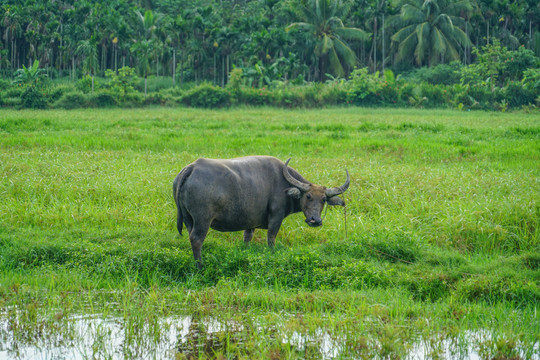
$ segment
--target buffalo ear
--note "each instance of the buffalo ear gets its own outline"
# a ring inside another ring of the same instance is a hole
[[[333,206],[345,206],[345,202],[341,198],[337,196],[332,196],[334,197],[330,197],[327,201],[327,204]]]
[[[286,189],[287,195],[291,197],[296,199],[300,199],[302,195],[301,191],[299,189],[295,187],[291,187],[291,188]]]

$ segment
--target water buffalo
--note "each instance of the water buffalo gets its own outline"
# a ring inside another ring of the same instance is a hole
[[[314,227],[322,225],[321,213],[325,204],[345,206],[344,201],[337,196],[348,189],[350,182],[349,174],[346,169],[347,179],[341,187],[328,188],[310,183],[295,170],[288,167],[290,157],[285,164],[279,159],[268,156],[249,156],[232,159],[211,159],[201,158],[182,169],[173,182],[173,194],[177,207],[177,227],[181,236],[183,223],[186,225],[197,266],[201,269],[201,248],[209,228],[224,232],[244,231],[244,240],[247,244],[252,239],[255,228],[267,229],[267,242],[270,247],[274,246],[276,236],[284,218],[288,215],[302,211],[308,225]]]

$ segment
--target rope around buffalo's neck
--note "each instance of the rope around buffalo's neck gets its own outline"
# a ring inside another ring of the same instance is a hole
[[[344,206],[344,216],[345,232],[345,240],[348,241],[347,224],[347,218],[346,203]]]
[[[346,208],[347,210],[346,204],[345,202],[344,209],[344,216],[345,234],[345,240],[348,241],[347,223],[347,213]],[[328,205],[325,205],[325,206],[324,214],[322,218],[323,222],[325,220],[328,208]]]

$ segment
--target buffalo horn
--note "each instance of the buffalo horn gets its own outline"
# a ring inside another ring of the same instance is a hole
[[[330,188],[326,190],[326,196],[330,198],[331,197],[341,194],[347,190],[350,184],[350,179],[348,171],[346,170],[347,178],[345,183],[342,186],[338,187]]]
[[[291,176],[288,170],[288,164],[291,159],[290,157],[286,162],[284,167],[283,170],[283,174],[285,178],[292,186],[296,187],[302,191],[306,192],[310,189],[310,185],[302,182],[298,180]]]

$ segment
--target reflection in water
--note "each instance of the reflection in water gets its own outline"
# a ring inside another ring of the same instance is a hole
[[[136,324],[120,318],[80,317],[65,319],[59,322],[47,323],[36,318],[20,320],[15,316],[4,316],[0,315],[0,360],[16,359],[187,359],[237,357],[247,348],[252,348],[253,333],[271,343],[277,341],[290,347],[302,358],[329,359],[345,357],[355,359],[355,355],[346,353],[346,338],[331,337],[324,329],[317,329],[311,336],[296,331],[287,331],[283,326],[265,330],[261,326],[231,321],[225,322],[209,317],[202,317],[198,315],[173,317],[160,319],[155,323],[148,321]],[[465,331],[457,338],[435,341],[419,341],[412,346],[406,359],[482,359],[482,349],[476,345],[490,342],[490,335],[486,332]],[[539,359],[539,349],[537,343],[530,353],[516,352],[516,358]],[[380,345],[378,339],[369,339],[370,344],[376,349]]]
[[[189,324],[187,334],[183,334],[177,343],[177,358],[196,359],[200,358],[203,353],[205,357],[214,358],[218,353],[225,354],[230,353],[233,346],[241,346],[245,334],[243,331],[244,327],[236,323],[225,324],[211,318],[201,318],[198,314],[189,318]]]

